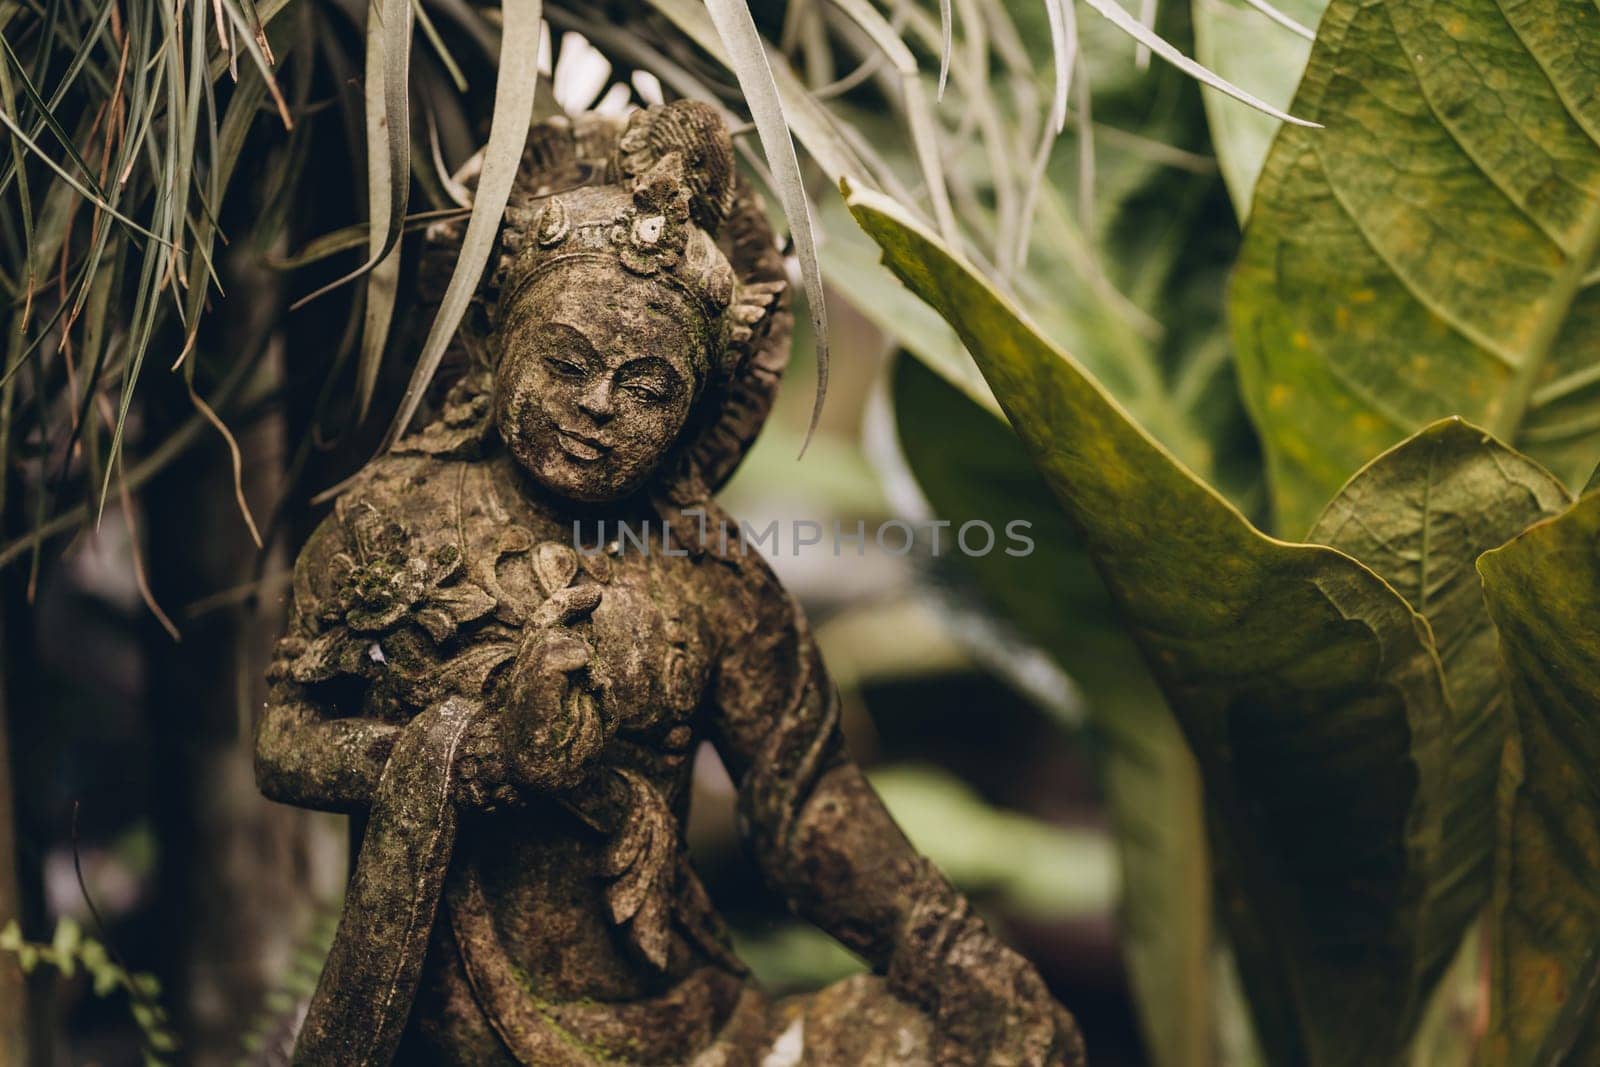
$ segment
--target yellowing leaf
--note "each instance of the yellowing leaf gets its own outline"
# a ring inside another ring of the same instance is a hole
[[[1260,532],[1132,422],[1071,359],[1043,339],[999,293],[889,199],[857,192],[850,206],[903,282],[948,318],[973,356],[1034,462],[1059,500],[1178,717],[1201,768],[1221,858],[1249,907],[1249,918],[1273,954],[1251,953],[1245,973],[1271,1062],[1367,1066],[1395,1061],[1421,1012],[1427,990],[1452,955],[1470,916],[1445,913],[1441,898],[1464,857],[1443,850],[1451,713],[1426,623],[1375,573],[1335,548],[1275,541]]]
[[[1592,74],[1600,65],[1600,10],[1586,0],[1511,4],[1485,0],[1334,0],[1326,12],[1292,111],[1325,124],[1322,132],[1283,128],[1262,171],[1234,284],[1232,315],[1241,379],[1266,450],[1279,528],[1298,536],[1336,489],[1363,461],[1437,418],[1459,414],[1546,465],[1570,486],[1582,482],[1600,449],[1600,290],[1588,284],[1600,242],[1600,108]]]
[[[1536,525],[1503,547],[1484,555],[1478,565],[1489,610],[1499,631],[1516,720],[1500,786],[1500,841],[1491,925],[1494,943],[1492,1025],[1483,1060],[1493,1067],[1592,1063],[1600,1059],[1600,826],[1600,637],[1600,493],[1588,495],[1558,518]]]

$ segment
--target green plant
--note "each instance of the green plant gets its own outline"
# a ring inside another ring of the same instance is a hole
[[[64,917],[58,921],[50,943],[38,943],[25,940],[15,919],[0,929],[0,951],[13,955],[24,974],[32,974],[42,965],[54,968],[63,980],[70,980],[81,971],[89,980],[95,997],[107,997],[120,990],[128,996],[130,1013],[142,1034],[144,1067],[163,1067],[179,1049],[178,1039],[171,1029],[165,1009],[160,1005],[161,987],[153,974],[129,972],[113,957],[101,941],[85,936],[76,920]]]
[[[1067,520],[1052,565],[1071,574],[1090,560],[1176,716],[1201,770],[1233,947],[1268,1063],[1465,1063],[1533,1064],[1589,1062],[1596,1054],[1597,912],[1591,907],[1599,812],[1592,774],[1600,649],[1584,619],[1600,601],[1594,562],[1596,498],[1568,491],[1592,466],[1594,348],[1584,343],[1600,196],[1591,184],[1536,197],[1503,150],[1524,136],[1544,138],[1573,175],[1600,163],[1590,117],[1552,57],[1600,41],[1588,9],[1521,11],[1510,22],[1489,6],[1435,23],[1411,0],[1330,6],[1294,107],[1328,128],[1279,133],[1259,183],[1232,294],[1240,374],[1263,444],[1280,524],[1311,530],[1302,544],[1268,537],[1145,430],[1006,296],[899,207],[866,190],[850,196],[851,208],[908,288],[943,314],[966,345]],[[1459,997],[1446,971],[1491,1013],[1489,1028],[1424,1026],[1432,998]],[[1475,948],[1480,918],[1488,929],[1487,980],[1449,964]],[[1459,417],[1462,412],[1537,448],[1558,474]],[[1473,260],[1442,257],[1423,235],[1489,253]],[[1436,48],[1447,39],[1480,65],[1471,75]]]

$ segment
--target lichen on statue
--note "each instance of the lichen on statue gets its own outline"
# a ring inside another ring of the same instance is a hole
[[[589,115],[532,130],[494,274],[481,297],[486,329],[457,339],[470,358],[435,417],[361,474],[298,557],[291,618],[273,666],[272,697],[257,726],[257,779],[274,800],[362,816],[365,830],[337,936],[296,1045],[296,1063],[643,1064],[1077,1064],[1083,1057],[1075,1025],[1027,962],[995,939],[948,882],[909,845],[842,746],[837,699],[801,613],[754,549],[695,533],[724,519],[713,498],[760,430],[788,356],[790,321],[782,260],[757,198],[735,172],[729,138],[711,108],[682,102],[637,112],[625,123]],[[738,785],[739,829],[773,891],[874,966],[875,974],[773,1003],[746,974],[684,850],[692,759],[701,740],[712,742]],[[576,551],[573,532],[603,521],[653,530],[651,544]]]

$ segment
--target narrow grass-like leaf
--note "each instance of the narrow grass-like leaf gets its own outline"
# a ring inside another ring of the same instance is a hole
[[[357,368],[356,397],[356,422],[363,422],[368,414],[395,305],[401,257],[400,226],[390,224],[404,219],[404,195],[397,215],[391,219],[398,193],[390,148],[391,123],[395,118],[387,104],[388,78],[373,78],[370,72],[380,69],[387,70],[384,26],[369,13],[367,32],[367,77],[364,87],[369,218],[367,263],[371,266],[366,278],[364,326]],[[421,7],[413,0],[412,12]],[[402,91],[409,97],[409,85]],[[409,140],[409,129],[403,135]]]
[[[1200,82],[1226,94],[1279,120],[1293,125],[1316,128],[1320,124],[1298,118],[1276,107],[1222,78],[1183,54],[1153,30],[1128,13],[1116,0],[1084,0],[1089,6],[1155,54]]]
[[[267,255],[263,261],[273,269],[286,271],[295,270],[346,251],[368,245],[370,230],[368,223],[358,223],[310,240],[298,250],[286,256]],[[405,222],[404,228],[408,233],[424,228],[436,221],[460,219],[470,217],[470,205],[464,208],[413,213]]]
[[[58,108],[76,82],[78,75],[86,69],[91,70],[91,77],[100,73],[97,69],[87,65],[99,35],[103,30],[115,5],[105,4],[94,23],[86,30],[79,48],[52,93],[46,107],[47,112],[52,113]],[[0,195],[6,191],[16,171],[15,159],[0,176]],[[41,118],[33,124],[30,136],[36,139],[45,127],[45,120]],[[7,104],[7,110],[15,112],[15,103]]]
[[[1033,229],[1033,218],[1054,146],[1066,122],[1069,94],[1079,49],[1078,29],[1075,9],[1069,0],[1048,0],[1052,46],[1055,56],[1055,88],[1048,122],[1042,125],[1027,179],[1014,246],[1008,259],[1002,261],[1018,272],[1026,268]],[[1093,138],[1093,130],[1080,130],[1080,139],[1089,140]]]
[[[12,138],[9,145],[17,182],[18,214],[21,224],[24,254],[22,275],[18,280],[23,289],[22,306],[18,315],[18,346],[26,335],[35,292],[35,273],[32,252],[35,247],[33,212],[33,200],[29,186],[24,152],[18,140]],[[16,114],[15,92],[7,63],[0,62],[0,110]],[[8,367],[7,380],[8,386],[12,368]]]
[[[412,0],[414,16],[417,22],[458,92],[465,93],[469,87],[464,74],[428,14],[426,7],[421,0]]]
[[[1076,18],[1072,0],[1045,0],[1054,65],[1054,79],[1049,116],[1049,126],[1057,136],[1066,128],[1067,104],[1072,82],[1073,65],[1077,59]]]
[[[265,24],[286,5],[287,0],[272,0],[257,7],[258,14],[255,20],[248,19],[240,9],[237,0],[220,0],[231,23],[240,30],[240,38],[247,53],[265,78],[268,90],[273,99],[284,129],[292,129],[294,124],[292,116],[277,84],[272,59],[267,54]],[[214,60],[212,70],[214,79],[220,76],[221,66],[228,58],[224,56]]]
[[[38,144],[25,133],[17,122],[5,110],[0,110],[0,124],[4,124],[17,139],[86,200],[134,232],[169,250],[174,247],[170,240],[161,236],[119,211],[87,185],[75,177],[40,148]]]
[[[1298,36],[1308,41],[1315,40],[1315,32],[1311,29],[1265,0],[1244,0],[1250,7],[1261,13],[1274,22]]]
[[[537,64],[542,18],[542,0],[504,0],[501,47],[490,133],[461,250],[399,408],[379,451],[385,451],[405,432],[476,291],[484,269],[496,245],[500,226],[531,125],[539,78]],[[403,214],[392,221],[396,227]]]
[[[790,68],[781,58],[769,64],[770,74],[782,103],[783,113],[795,135],[811,157],[835,183],[848,176],[854,182],[876,183],[871,172],[863,164],[858,152],[850,143],[847,133],[839,127]],[[647,5],[660,13],[689,39],[729,70],[733,70],[731,56],[705,6],[697,0],[643,0]]]
[[[373,220],[374,241],[366,260],[354,270],[297,300],[290,308],[295,309],[372,271],[389,256],[400,238],[400,223],[407,213],[410,181],[410,58],[413,24],[412,0],[375,0],[368,11],[365,89],[368,154],[369,215]],[[380,143],[384,151],[373,151]]]
[[[954,14],[952,8],[952,0],[940,0],[941,41],[939,74],[936,98],[942,101],[949,75],[953,46],[953,32]]]
[[[745,0],[707,0],[706,7],[724,46],[749,107],[786,216],[800,267],[815,340],[817,365],[817,392],[806,436],[808,443],[819,421],[828,378],[828,340],[827,317],[811,212],[788,123],[763,43]]]
[[[1157,0],[1141,0],[1138,21],[1143,25],[1153,29],[1157,16]],[[1147,69],[1150,61],[1150,51],[1147,45],[1141,43],[1136,46],[1135,57],[1135,67],[1141,70]]]
[[[1316,24],[1326,6],[1326,0],[1283,0],[1269,13],[1260,9],[1266,0],[1191,0],[1195,59],[1227,79],[1246,86],[1270,102],[1288,108],[1306,66],[1314,34],[1305,27]],[[1203,96],[1213,147],[1238,218],[1243,222],[1250,214],[1254,188],[1274,137],[1282,126],[1278,121],[1207,88]],[[1261,24],[1260,13],[1289,26],[1289,33],[1276,33]]]
[[[954,246],[959,246],[960,238],[947,190],[936,121],[924,93],[916,60],[900,35],[867,0],[833,0],[837,7],[863,31],[893,64],[900,78],[905,112],[917,158],[933,209],[934,218],[944,239]]]

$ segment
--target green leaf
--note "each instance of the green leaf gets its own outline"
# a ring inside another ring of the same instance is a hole
[[[1299,126],[1315,126],[1314,122],[1285,111],[1221,77],[1185,56],[1151,29],[1134,18],[1115,0],[1084,0],[1090,7],[1152,52],[1199,82],[1263,113],[1281,122]]]
[[[1074,362],[1039,336],[1009,303],[890,200],[864,191],[851,196],[851,209],[908,287],[945,314],[974,356],[1027,450],[1060,501],[1163,689],[1199,761],[1222,857],[1279,958],[1270,976],[1257,969],[1251,993],[1283,1001],[1266,1016],[1296,1019],[1298,1033],[1264,1028],[1272,1062],[1367,1065],[1394,1061],[1421,1012],[1428,988],[1454,951],[1465,923],[1447,924],[1434,912],[1455,858],[1441,853],[1450,712],[1425,621],[1373,572],[1336,549],[1268,539],[1133,423]]]
[[[76,968],[76,953],[82,943],[82,930],[77,921],[69,917],[59,919],[53,936],[51,948],[56,957],[58,968],[64,977],[72,977]]]
[[[706,9],[727,52],[729,64],[746,99],[786,217],[799,265],[814,337],[817,375],[816,396],[807,432],[807,442],[816,431],[828,380],[828,331],[823,289],[810,207],[789,127],[790,120],[763,42],[754,23],[753,16],[745,0],[706,0]]]
[[[1593,91],[1593,70],[1600,65],[1600,10],[1584,0],[1498,5],[1490,1],[1335,0],[1325,14],[1293,110],[1328,126],[1322,133],[1283,129],[1263,169],[1235,280],[1232,320],[1245,396],[1263,437],[1280,529],[1303,531],[1329,496],[1366,459],[1436,418],[1460,414],[1537,459],[1571,485],[1587,474],[1600,443],[1600,290],[1587,284],[1600,242],[1600,101]]]
[[[378,268],[390,258],[399,240],[408,208],[410,184],[410,63],[414,16],[411,0],[375,0],[367,9],[364,99],[371,239],[368,258],[354,270],[299,299],[293,306],[297,308]],[[364,359],[372,332],[380,325],[387,327],[387,318],[381,311],[389,281],[379,279],[375,308],[370,293]],[[357,400],[363,416],[370,397],[364,367]],[[393,274],[398,267],[398,256],[386,273]]]
[[[1222,76],[1249,89],[1276,107],[1289,107],[1311,51],[1310,30],[1302,37],[1295,29],[1269,21],[1270,16],[1243,0],[1192,0],[1196,59]],[[1270,115],[1243,105],[1208,87],[1202,91],[1215,152],[1236,213],[1241,222],[1248,216],[1254,188],[1273,140],[1282,124]],[[1274,9],[1301,28],[1316,26],[1328,0],[1279,0]]]
[[[498,239],[499,230],[526,142],[537,91],[542,0],[503,0],[503,26],[491,124],[473,204],[460,252],[399,408],[385,436],[380,452],[385,451],[404,434],[467,310]],[[404,211],[389,218],[391,228],[399,228]]]
[[[369,410],[396,301],[401,257],[400,235],[408,202],[409,167],[402,163],[402,172],[395,172],[396,150],[409,154],[409,89],[405,83],[407,57],[400,57],[401,98],[388,107],[389,77],[376,77],[374,71],[390,69],[384,60],[389,43],[384,20],[398,16],[394,9],[403,5],[409,18],[422,9],[408,0],[400,0],[384,9],[368,9],[367,52],[364,91],[369,213],[367,274],[361,351],[357,365],[356,422],[364,421]]]
[[[1381,576],[1430,622],[1455,707],[1474,722],[1502,700],[1505,685],[1497,666],[1497,640],[1483,601],[1475,564],[1481,553],[1502,545],[1539,520],[1559,514],[1571,504],[1571,493],[1545,469],[1459,418],[1433,424],[1367,464],[1330,503],[1311,530],[1308,540],[1345,550]]]
[[[1080,541],[1014,432],[921,361],[902,357],[894,363],[892,385],[900,448],[933,512],[957,529],[967,522],[984,521],[995,527],[1021,520],[1038,549],[1020,557],[1000,551],[954,558],[975,580],[989,606],[1053,656],[1083,691],[1096,737],[1122,874],[1119,936],[1135,990],[1147,1052],[1159,1067],[1202,1067],[1216,1062],[1211,879],[1196,766],[1161,694],[1128,636],[1114,623],[1114,609]]]
[[[1491,923],[1493,944],[1492,1021],[1484,1059],[1492,1067],[1591,1063],[1600,1057],[1600,714],[1600,646],[1594,624],[1600,613],[1600,494],[1589,494],[1557,519],[1540,523],[1479,561],[1485,596],[1498,633],[1511,687],[1514,722],[1500,789],[1500,840]]]
[[[1476,564],[1481,553],[1502,545],[1538,521],[1560,513],[1572,502],[1570,492],[1542,467],[1461,420],[1448,418],[1428,427],[1362,468],[1331,503],[1309,533],[1309,540],[1339,548],[1367,564],[1405,598],[1430,624],[1455,713],[1443,851],[1463,858],[1441,913],[1449,919],[1475,911],[1489,893],[1492,872],[1491,845],[1495,836],[1495,792],[1508,723],[1507,695],[1497,650],[1498,638],[1485,604]],[[1469,995],[1476,995],[1475,975],[1469,974],[1464,983]],[[1443,1022],[1434,1028],[1445,1037],[1453,1032]]]

